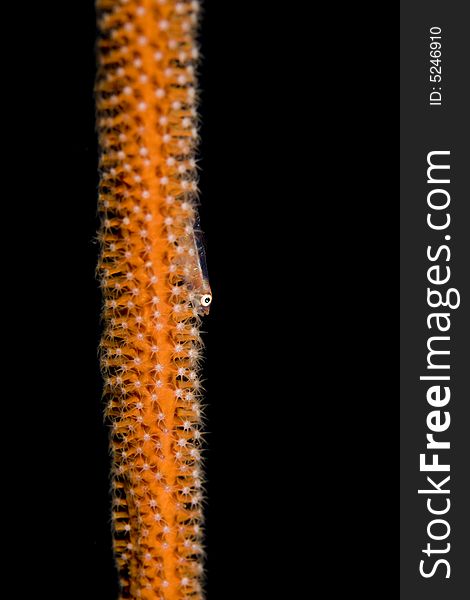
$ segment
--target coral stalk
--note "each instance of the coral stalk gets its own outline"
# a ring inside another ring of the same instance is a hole
[[[198,54],[195,40],[199,7],[197,2],[165,0],[97,0],[99,35],[96,91],[98,132],[101,151],[100,166],[99,210],[101,214],[99,275],[103,293],[103,330],[101,356],[107,417],[111,432],[114,549],[121,582],[121,599],[198,600],[202,599],[202,563],[201,386],[199,372],[202,343],[198,327],[211,299],[205,269],[201,269],[198,238],[196,157],[197,129],[195,68]]]

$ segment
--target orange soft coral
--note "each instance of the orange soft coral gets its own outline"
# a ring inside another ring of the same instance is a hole
[[[200,316],[200,297],[207,289],[198,290],[192,275],[198,271],[198,251],[195,243],[196,199],[197,190],[195,154],[196,136],[195,81],[197,2],[166,0],[97,0],[100,36],[98,41],[97,120],[101,150],[99,206],[102,224],[100,234],[102,248],[99,269],[104,298],[102,356],[107,414],[111,428],[114,545],[121,582],[121,598],[196,600],[202,598],[201,493],[201,386],[197,369],[201,359]]]

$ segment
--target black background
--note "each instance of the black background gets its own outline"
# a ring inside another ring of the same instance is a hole
[[[206,322],[207,454],[207,600],[309,597],[321,583],[336,595],[345,582],[352,591],[375,597],[387,580],[387,591],[396,590],[398,559],[396,417],[398,392],[396,227],[398,182],[398,23],[391,7],[331,7],[330,14],[317,7],[309,15],[301,2],[278,8],[269,3],[237,5],[205,0],[201,34],[201,220],[207,239],[209,268],[214,301]],[[19,116],[12,119],[15,144],[8,153],[15,179],[12,225],[22,224],[19,245],[26,247],[27,261],[10,260],[26,291],[10,294],[21,334],[13,337],[11,356],[20,373],[15,380],[22,404],[15,405],[13,424],[28,433],[25,464],[9,446],[5,461],[21,485],[6,499],[20,508],[20,532],[10,537],[12,563],[26,575],[16,579],[19,597],[32,597],[24,589],[46,590],[48,598],[116,599],[117,588],[112,558],[109,515],[107,433],[102,423],[101,386],[97,360],[100,296],[94,273],[97,256],[96,231],[97,148],[94,130],[95,20],[93,1],[73,5],[47,4],[9,21],[21,24],[21,42],[9,47],[15,61],[6,94]]]

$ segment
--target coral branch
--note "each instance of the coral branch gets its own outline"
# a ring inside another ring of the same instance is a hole
[[[201,428],[200,385],[198,367],[201,358],[200,315],[204,313],[199,301],[210,302],[206,280],[195,284],[194,273],[200,273],[195,238],[197,184],[195,156],[197,137],[195,70],[197,55],[195,32],[198,20],[198,3],[148,0],[97,0],[100,36],[98,41],[97,122],[101,150],[99,203],[101,253],[99,273],[104,299],[101,355],[107,418],[111,427],[113,515],[115,554],[121,582],[121,598],[141,598],[145,600],[198,600],[202,598]]]

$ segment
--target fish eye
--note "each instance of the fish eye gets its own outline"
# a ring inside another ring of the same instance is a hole
[[[205,307],[209,306],[210,305],[212,301],[212,297],[211,294],[205,294],[201,297],[200,301],[201,305]]]

